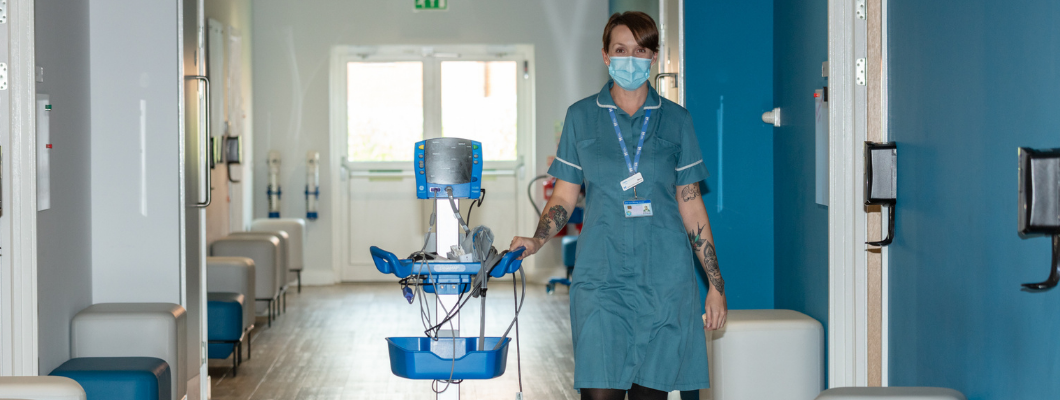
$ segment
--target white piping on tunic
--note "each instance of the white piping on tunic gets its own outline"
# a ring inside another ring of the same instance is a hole
[[[609,108],[616,109],[617,107],[618,106],[605,105],[600,103],[599,96],[598,94],[596,101],[597,105],[602,108]]]
[[[563,163],[575,168],[579,170],[582,170],[582,167],[579,166],[567,161],[562,159],[563,158],[555,157],[555,160],[557,160]]]
[[[703,163],[703,160],[699,160],[699,161],[693,163],[679,168],[676,168],[676,171],[679,172],[687,169],[697,165]]]

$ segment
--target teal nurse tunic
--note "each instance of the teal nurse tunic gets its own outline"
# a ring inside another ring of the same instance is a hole
[[[608,82],[599,93],[577,102],[568,109],[556,157],[548,174],[570,183],[586,185],[586,209],[570,290],[570,303],[575,365],[574,388],[629,389],[633,384],[664,391],[709,388],[704,327],[691,247],[678,209],[676,186],[699,182],[708,176],[688,112],[683,107],[663,98],[649,85],[649,94],[642,108],[631,117],[615,105],[609,91],[614,82]],[[631,159],[634,157],[646,110],[652,110],[638,170],[645,179],[637,188],[637,198],[651,200],[654,217],[626,218],[622,202],[633,199],[633,190],[623,191],[620,182],[630,175],[608,110],[613,108]]]

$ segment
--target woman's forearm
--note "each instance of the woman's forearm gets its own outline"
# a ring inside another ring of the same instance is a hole
[[[546,242],[566,226],[575,203],[580,192],[580,185],[576,185],[568,182],[558,181],[553,191],[553,195],[547,203],[541,217],[533,238],[538,240],[542,243]]]
[[[540,218],[538,226],[533,237],[542,241],[542,243],[546,242],[560,230],[565,226],[569,218],[569,212],[566,207],[560,204],[553,204],[553,200],[546,205],[546,209]]]
[[[724,295],[724,289],[725,283],[721,273],[716,253],[708,216],[700,194],[699,183],[677,187],[677,193],[680,212],[694,253],[699,259],[710,284],[719,294]]]

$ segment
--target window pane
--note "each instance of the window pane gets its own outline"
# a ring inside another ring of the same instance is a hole
[[[348,66],[347,87],[348,121],[348,157],[350,162],[365,161],[411,161],[413,154],[412,147],[414,143],[423,139],[423,66],[421,62],[349,62]]]
[[[442,113],[442,136],[464,138],[481,142],[483,146],[483,157],[488,161],[508,161],[516,159],[517,125],[517,65],[515,61],[482,62],[478,61],[446,61],[441,63]]]

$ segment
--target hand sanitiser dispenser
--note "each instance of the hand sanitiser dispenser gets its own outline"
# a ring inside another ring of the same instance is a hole
[[[510,331],[513,326],[518,330],[517,320],[522,304],[522,296],[515,306],[515,317],[502,337],[485,336],[485,298],[489,279],[519,272],[523,274],[520,257],[525,249],[499,252],[492,246],[493,233],[483,225],[470,229],[459,211],[459,199],[480,199],[483,161],[481,143],[469,140],[454,138],[436,138],[415,143],[413,159],[418,198],[432,201],[434,209],[423,246],[405,259],[399,259],[394,253],[372,246],[370,252],[377,269],[382,273],[399,277],[402,294],[410,304],[418,302],[422,321],[427,328],[421,337],[387,337],[391,370],[400,377],[433,381],[432,390],[439,400],[460,399],[460,381],[471,379],[493,379],[505,372]],[[473,297],[480,298],[482,303],[478,336],[460,337],[461,308]],[[434,295],[433,308],[427,295]],[[513,278],[513,291],[518,281]],[[525,297],[525,276],[522,286]]]
[[[1019,159],[1019,170],[1018,227],[1020,236],[1047,235],[1052,236],[1052,258],[1049,276],[1046,281],[1038,283],[1022,284],[1024,289],[1030,291],[1043,291],[1055,287],[1060,281],[1060,149],[1038,150],[1021,147],[1018,151]]]
[[[280,185],[281,157],[279,151],[273,150],[268,153],[266,162],[268,167],[268,186],[267,190],[268,200],[268,218],[280,218],[280,204],[282,192]]]

